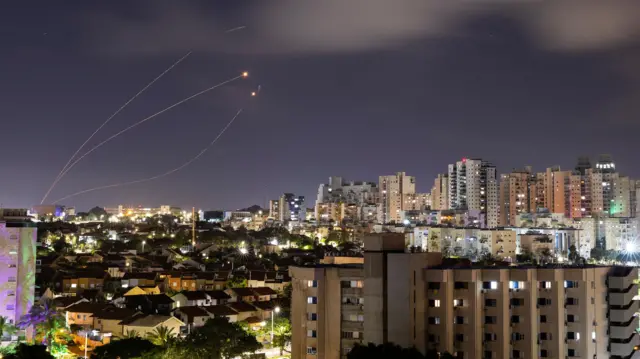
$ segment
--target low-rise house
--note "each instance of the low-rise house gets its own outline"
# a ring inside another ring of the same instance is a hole
[[[176,307],[201,306],[207,306],[212,305],[209,296],[203,291],[185,291],[176,294],[171,297],[176,303]]]
[[[156,295],[161,294],[161,292],[158,286],[154,285],[155,286],[136,286],[130,289],[126,292],[122,295],[124,296],[141,295]]]
[[[212,291],[206,291],[206,293],[210,299],[211,306],[212,305],[220,305],[228,303],[231,298],[225,291],[221,290],[214,290]]]
[[[86,289],[100,289],[104,286],[105,273],[93,273],[85,272],[87,273],[78,272],[78,273],[63,275],[61,282],[56,282],[56,291],[62,292],[62,294],[76,294]]]
[[[242,301],[247,302],[252,302],[256,300],[255,294],[251,288],[230,288],[224,291],[231,297],[230,302],[238,302]]]
[[[111,305],[99,303],[81,302],[70,306],[65,309],[65,315],[67,326],[69,326],[73,324],[82,326],[86,328],[91,328],[94,322],[93,315],[98,312],[99,312]]]
[[[187,325],[187,333],[190,333],[193,328],[200,327],[204,325],[208,319],[210,319],[213,315],[210,314],[205,308],[196,306],[186,306],[177,308],[174,312],[174,316],[178,318]]]
[[[85,298],[81,297],[71,296],[67,296],[63,297],[60,297],[53,299],[52,305],[55,309],[59,311],[63,311],[70,306],[84,302],[89,302],[89,300]]]
[[[168,315],[162,315],[152,314],[150,315],[137,315],[119,322],[121,324],[123,333],[131,332],[135,331],[140,337],[146,337],[149,333],[153,333],[159,327],[163,326],[169,329],[173,335],[179,335],[181,332],[181,327],[187,325],[176,317]]]
[[[125,273],[121,280],[121,284],[122,288],[132,288],[136,286],[156,286],[157,274],[152,272],[151,273],[141,272],[136,272],[134,273]]]
[[[202,308],[211,314],[212,317],[227,317],[230,322],[237,322],[239,313],[234,310],[226,305],[219,305],[215,306],[211,306]]]
[[[158,295],[137,295],[124,297],[124,303],[125,307],[134,310],[147,314],[157,314],[168,315],[176,308],[175,301],[165,294],[160,294]]]
[[[142,313],[125,308],[107,307],[100,311],[93,314],[93,329],[97,330],[104,334],[110,333],[112,337],[120,338],[124,336],[123,327],[120,322],[132,317],[135,315],[139,315]]]
[[[277,298],[277,291],[276,293],[273,289],[266,287],[257,287],[255,288],[251,288],[257,298],[257,301],[268,301],[273,300]]]
[[[242,321],[252,316],[259,316],[261,311],[249,303],[243,302],[232,302],[225,305],[229,308],[238,313],[236,321]]]

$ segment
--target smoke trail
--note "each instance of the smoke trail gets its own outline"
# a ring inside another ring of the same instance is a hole
[[[59,180],[64,176],[64,172],[72,161],[90,140],[106,125],[135,99],[176,66],[190,55],[191,51],[188,52],[188,53],[176,61],[168,68],[150,82],[143,88],[126,102],[97,128],[84,142],[69,159],[68,161],[61,170],[41,200],[42,205]]]
[[[135,184],[155,180],[172,174],[179,171],[192,163],[205,154],[208,149],[212,147],[232,124],[241,113],[243,109],[240,109],[235,115],[210,143],[196,155],[183,164],[173,169],[158,175],[142,179],[131,181],[96,187],[80,191],[61,198],[53,202],[54,204],[72,197],[82,194],[99,190]]]
[[[95,146],[71,163],[58,179],[54,182],[53,186],[59,182],[76,164],[88,155],[110,141],[124,133],[161,114],[179,105],[195,98],[216,88],[241,78],[247,77],[249,75],[245,72],[240,75],[222,82],[199,92],[184,99],[152,115],[139,121],[128,127],[111,136],[97,145]]]

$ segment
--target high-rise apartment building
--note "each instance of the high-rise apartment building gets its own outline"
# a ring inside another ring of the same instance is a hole
[[[26,209],[0,209],[0,250],[2,254],[0,258],[0,304],[0,316],[5,317],[8,322],[12,324],[18,323],[20,317],[29,311],[34,302],[36,266],[36,252],[37,230],[36,225],[29,220]]]
[[[304,206],[304,196],[296,196],[291,193],[285,193],[280,197],[278,206],[279,216],[279,220],[283,222],[288,221],[304,221],[306,218],[306,209]]]
[[[502,226],[515,226],[518,214],[535,212],[536,208],[535,205],[535,182],[532,178],[530,167],[523,170],[515,170],[508,174],[501,175],[499,199],[500,208],[499,213],[500,218],[499,223]]]
[[[366,204],[376,203],[378,192],[378,188],[376,183],[372,182],[355,181],[347,182],[342,177],[334,176],[329,178],[329,184],[320,184],[316,201],[316,204],[323,203],[340,203],[355,204],[359,206]]]
[[[636,333],[639,322],[640,303],[636,298],[638,291],[638,269],[630,267],[580,266],[496,266],[486,267],[460,262],[443,262],[440,253],[406,253],[403,234],[384,233],[365,236],[364,270],[362,265],[320,265],[310,268],[292,267],[293,286],[292,305],[292,358],[312,358],[335,359],[344,358],[353,344],[361,342],[379,344],[394,343],[404,347],[414,347],[423,353],[431,349],[454,354],[458,358],[473,359],[498,358],[640,358],[640,339]]]
[[[443,267],[426,268],[424,275],[426,283],[425,313],[427,338],[429,345],[442,352],[447,351],[455,354],[457,358],[630,358],[640,354],[637,349],[640,341],[635,331],[638,326],[638,317],[634,315],[640,308],[638,301],[633,299],[637,294],[638,269],[629,267],[601,267],[597,266],[538,268],[513,267],[495,268],[472,267],[466,268]]]
[[[392,222],[399,223],[403,220],[402,211],[406,210],[405,203],[409,196],[415,194],[415,177],[411,176],[407,176],[405,172],[399,172],[395,175],[387,176],[379,176],[379,192],[378,223],[387,223]]]
[[[489,228],[497,227],[499,220],[498,215],[499,211],[498,198],[498,182],[495,166],[486,161],[479,159],[463,159],[454,164],[450,164],[448,168],[449,188],[449,208],[453,209],[470,210],[477,210],[484,214],[487,222],[482,224]]]
[[[338,359],[346,358],[347,354],[355,344],[363,342],[364,323],[363,264],[324,264],[313,267],[291,267],[290,272],[292,279],[291,320],[292,331],[291,354],[293,359],[311,358]]]
[[[449,179],[447,174],[438,174],[434,181],[434,185],[431,191],[431,198],[432,204],[431,209],[436,210],[445,210],[449,209],[449,197],[448,193],[449,189]]]
[[[280,219],[280,201],[281,200],[278,199],[274,200],[270,200],[269,203],[269,218],[275,219],[278,220]]]
[[[430,209],[432,204],[431,195],[430,193],[415,193],[413,194],[409,194],[405,196],[404,200],[403,211],[420,211]]]

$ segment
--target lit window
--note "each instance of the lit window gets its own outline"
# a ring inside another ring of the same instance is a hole
[[[435,301],[434,299],[434,307],[440,307],[440,300],[436,299]]]
[[[71,288],[76,288],[77,286],[77,284],[76,283],[72,283],[71,286]]]
[[[496,289],[498,288],[498,282],[496,281],[492,281],[490,287],[490,288],[495,290]]]
[[[311,297],[311,296],[307,298],[307,303],[310,304],[317,304],[317,297]]]
[[[308,283],[308,287],[314,287],[314,288],[318,286],[318,285],[317,281],[313,280],[309,280]]]

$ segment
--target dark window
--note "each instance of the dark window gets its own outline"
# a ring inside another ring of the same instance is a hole
[[[568,349],[568,357],[573,357],[577,356],[576,353],[575,349]]]
[[[484,355],[483,358],[486,359],[491,359],[493,356],[493,352],[491,351],[484,351]]]
[[[429,282],[428,285],[428,289],[431,290],[439,290],[440,288],[440,282]]]
[[[551,299],[547,298],[538,298],[537,304],[541,306],[551,305]]]
[[[574,332],[567,332],[567,339],[571,340],[575,340],[576,338],[576,333]]]
[[[578,299],[576,298],[567,298],[566,303],[568,305],[578,305]]]
[[[512,358],[517,359],[517,358],[521,358],[520,351],[518,350],[513,350],[512,353]]]
[[[547,319],[546,315],[540,315],[540,323],[547,323]]]
[[[455,341],[458,342],[463,342],[464,340],[464,334],[456,334],[455,337]]]
[[[454,289],[468,289],[468,283],[466,282],[455,282],[454,285]]]
[[[544,349],[540,351],[540,357],[549,357],[549,354],[547,350]]]
[[[551,334],[549,333],[544,332],[539,334],[539,339],[542,340],[551,340]]]
[[[485,306],[488,307],[496,307],[497,305],[497,299],[485,299]]]
[[[464,324],[464,317],[462,316],[456,316],[454,319],[454,324]]]
[[[513,306],[520,306],[524,305],[524,299],[522,298],[513,298],[510,300],[510,304]]]
[[[511,317],[511,323],[520,323],[520,316],[514,315],[512,316]]]
[[[496,324],[497,322],[497,320],[495,316],[485,316],[485,324]]]
[[[567,322],[571,322],[571,323],[576,321],[576,317],[574,315],[570,314],[571,315],[567,315]]]

